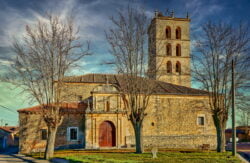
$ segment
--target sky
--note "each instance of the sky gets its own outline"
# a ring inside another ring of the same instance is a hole
[[[14,37],[18,39],[24,35],[25,29],[25,25],[30,24],[34,24],[36,20],[44,16],[46,12],[50,12],[60,16],[65,17],[72,13],[75,15],[75,22],[78,27],[79,25],[79,35],[82,41],[91,40],[91,50],[94,55],[85,57],[83,61],[82,60],[79,67],[74,69],[71,74],[76,75],[80,75],[88,73],[115,73],[113,67],[101,63],[111,58],[109,51],[109,46],[105,38],[105,32],[111,25],[110,17],[115,16],[118,10],[127,6],[130,1],[122,0],[0,0],[0,75],[4,73],[11,63],[8,58],[14,57],[14,54],[11,48],[11,45]],[[186,17],[186,13],[188,12],[191,19],[191,41],[195,35],[199,35],[199,33],[203,24],[209,21],[221,21],[232,24],[242,22],[249,23],[250,11],[250,0],[136,0],[136,2],[144,7],[148,17],[153,17],[155,9],[165,14],[167,9],[174,12],[176,17]],[[0,82],[0,125],[4,125],[6,122],[9,125],[18,125],[18,115],[16,110],[34,105],[34,103],[28,102],[26,95],[21,93],[19,89],[7,83]]]

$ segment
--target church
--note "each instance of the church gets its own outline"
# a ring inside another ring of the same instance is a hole
[[[150,98],[149,105],[146,111],[147,115],[144,120],[142,133],[143,137],[143,143],[145,147],[152,147],[176,149],[199,149],[205,146],[211,149],[216,149],[216,130],[213,121],[212,114],[209,108],[209,97],[206,91],[191,88],[190,51],[190,20],[188,17],[184,18],[179,18],[172,16],[165,16],[157,12],[152,20],[148,30],[149,40],[153,40],[155,44],[149,41],[149,68],[156,71],[156,65],[158,65],[157,71],[149,77],[157,85],[157,89]],[[126,114],[123,103],[118,91],[115,86],[118,82],[118,80],[122,80],[122,76],[118,74],[86,74],[79,76],[71,76],[65,78],[65,83],[67,87],[65,94],[69,93],[74,95],[69,97],[61,109],[64,118],[62,123],[58,128],[55,145],[56,149],[76,148],[95,149],[120,148],[131,148],[135,147],[135,141],[133,127]],[[41,114],[42,112],[39,106],[18,110],[19,116],[20,133],[19,138],[19,149],[20,153],[26,153],[44,151],[47,137],[47,129]]]

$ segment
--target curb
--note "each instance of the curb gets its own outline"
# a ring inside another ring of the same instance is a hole
[[[247,160],[239,154],[237,152],[236,157],[237,157],[244,163],[249,163],[249,161]]]

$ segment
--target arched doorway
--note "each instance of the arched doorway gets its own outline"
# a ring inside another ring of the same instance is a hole
[[[116,134],[115,127],[113,123],[109,121],[105,121],[100,124],[99,133],[99,146],[102,147],[112,147],[116,145]]]

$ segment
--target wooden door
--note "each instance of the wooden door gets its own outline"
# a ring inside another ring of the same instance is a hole
[[[99,146],[102,147],[110,147],[115,146],[115,127],[112,122],[107,121],[103,121],[105,122],[101,123],[99,130]]]

